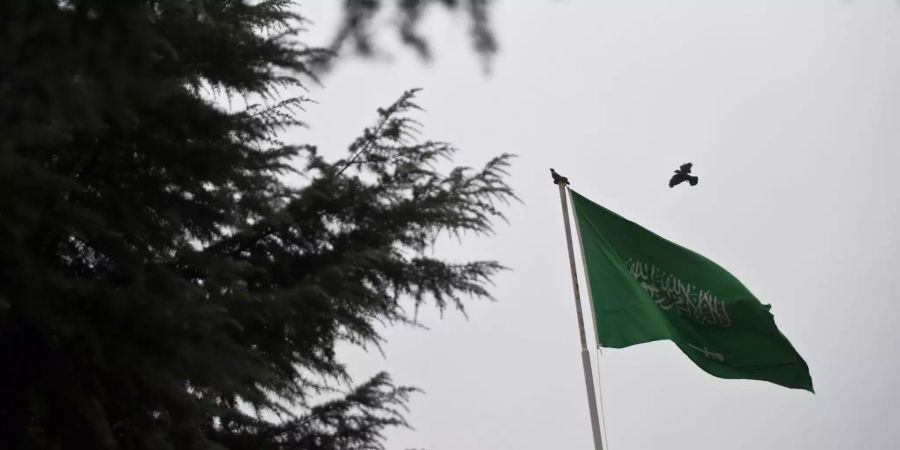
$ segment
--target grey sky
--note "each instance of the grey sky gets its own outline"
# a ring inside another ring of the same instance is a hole
[[[376,351],[341,349],[358,381],[387,369],[399,383],[416,385],[428,392],[413,399],[408,417],[415,430],[391,430],[389,448],[496,450],[589,449],[591,440],[558,196],[547,169],[553,167],[570,178],[573,189],[667,238],[715,260],[743,281],[765,303],[770,303],[779,327],[809,363],[817,395],[755,381],[717,379],[701,371],[669,341],[604,352],[601,362],[607,432],[611,449],[890,449],[900,440],[897,376],[900,360],[897,324],[900,283],[900,189],[896,188],[900,157],[900,8],[895,1],[775,0],[749,2],[523,1],[498,1],[493,16],[501,46],[491,77],[484,77],[464,37],[466,22],[435,14],[423,29],[434,39],[436,62],[423,66],[408,52],[396,52],[392,64],[346,61],[310,94],[318,101],[305,116],[313,128],[298,135],[334,156],[344,151],[355,133],[374,119],[376,107],[388,104],[406,88],[421,87],[425,137],[453,142],[461,149],[457,162],[474,166],[501,152],[519,153],[511,180],[524,204],[508,207],[510,225],[499,223],[495,237],[441,243],[435,251],[454,258],[495,258],[514,269],[496,278],[496,303],[471,301],[468,320],[451,310],[441,319],[430,309],[421,316],[431,330],[395,328],[384,331],[386,359]],[[337,20],[337,2],[307,1],[303,9],[316,23],[310,36],[324,39]],[[670,171],[689,160],[702,181],[696,188],[667,188]]]

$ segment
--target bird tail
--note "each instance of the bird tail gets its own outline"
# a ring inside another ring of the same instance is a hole
[[[688,180],[691,186],[695,186],[698,182],[699,181],[699,177],[695,176],[690,176],[689,175]]]

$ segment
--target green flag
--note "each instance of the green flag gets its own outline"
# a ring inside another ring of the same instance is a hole
[[[657,340],[670,339],[693,361],[708,373],[721,378],[766,380],[786,387],[813,390],[807,364],[777,328],[769,306],[759,302],[741,282],[717,264],[698,254],[667,240],[570,190],[583,252],[599,341],[603,347],[620,348]]]

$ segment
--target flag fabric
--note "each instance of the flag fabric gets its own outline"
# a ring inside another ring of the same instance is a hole
[[[694,252],[669,241],[570,190],[585,265],[599,343],[602,347],[619,348],[664,339],[670,339],[693,361],[706,372],[721,378],[765,380],[786,387],[813,390],[808,366],[776,326],[769,305],[764,305],[737,279],[717,264]]]

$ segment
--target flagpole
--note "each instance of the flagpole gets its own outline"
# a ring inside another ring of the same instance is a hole
[[[569,219],[568,204],[566,199],[568,180],[564,177],[558,176],[554,171],[554,183],[558,186],[562,208],[568,252],[576,309],[585,381],[586,385],[594,445],[594,450],[603,450],[601,432],[593,378],[591,371],[591,363],[586,340],[580,294],[577,277],[572,238]]]

